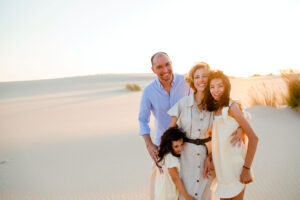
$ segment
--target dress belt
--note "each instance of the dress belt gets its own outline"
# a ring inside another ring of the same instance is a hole
[[[186,137],[185,142],[191,143],[197,145],[203,145],[206,149],[206,155],[208,155],[208,149],[206,145],[204,144],[207,142],[211,141],[211,137],[207,137],[209,138],[201,139],[191,139],[187,138]]]
[[[207,137],[209,138],[201,139],[192,139],[186,138],[186,142],[191,143],[198,145],[205,145],[205,143],[211,141],[211,137]]]

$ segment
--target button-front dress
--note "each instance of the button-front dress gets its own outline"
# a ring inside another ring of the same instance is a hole
[[[204,162],[207,156],[207,151],[204,145],[197,145],[190,143],[185,142],[184,147],[182,153],[181,151],[180,164],[181,168],[180,175],[186,189],[189,194],[199,200],[212,200],[212,192],[210,191],[210,187],[212,182],[212,178],[203,178]],[[206,134],[212,124],[213,120],[213,114],[210,112],[204,110],[200,110],[194,100],[194,94],[184,97],[167,112],[171,116],[175,116],[178,118],[177,125],[185,132],[187,137],[191,139],[204,139],[208,137]],[[207,143],[208,151],[211,152],[210,144]],[[180,194],[179,200],[184,200],[184,197]]]

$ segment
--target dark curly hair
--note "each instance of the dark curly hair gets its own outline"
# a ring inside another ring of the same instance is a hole
[[[211,71],[209,74],[207,86],[205,90],[205,100],[207,108],[207,110],[211,112],[214,111],[218,110],[220,107],[224,107],[229,106],[230,95],[231,87],[230,81],[228,77],[222,72],[224,71],[217,70],[215,71]],[[219,101],[216,101],[212,96],[210,90],[210,85],[212,80],[218,78],[222,79],[224,86],[224,92]]]
[[[165,155],[171,152],[173,155],[178,157],[178,155],[176,155],[172,147],[172,143],[173,141],[177,141],[181,139],[183,139],[183,143],[184,142],[186,141],[186,137],[184,132],[180,129],[176,127],[171,127],[166,130],[161,137],[161,142],[159,146],[158,155],[159,158],[156,164],[158,167],[162,167],[157,164],[163,159]]]

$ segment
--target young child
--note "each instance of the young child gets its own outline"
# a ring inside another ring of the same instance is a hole
[[[158,168],[162,168],[162,173],[157,168],[156,172],[154,192],[154,200],[178,200],[179,196],[179,191],[184,196],[186,200],[196,200],[195,198],[189,195],[186,191],[182,181],[179,176],[180,166],[179,159],[181,150],[182,152],[184,142],[186,137],[184,133],[180,129],[172,127],[165,131],[161,138],[161,142],[159,148],[158,156],[159,158],[157,164]]]
[[[206,95],[207,109],[212,112],[214,112],[214,119],[212,131],[212,158],[216,176],[216,178],[213,182],[211,188],[214,192],[221,200],[225,199],[242,200],[244,195],[245,185],[253,181],[253,177],[250,171],[251,165],[255,154],[258,141],[258,138],[247,120],[247,114],[241,107],[241,105],[236,102],[231,101],[229,96],[231,87],[229,79],[222,71],[212,71],[209,76],[207,89],[206,90]],[[249,140],[247,148],[244,143],[240,146],[233,146],[229,143],[232,137],[231,133],[239,127],[241,127]]]

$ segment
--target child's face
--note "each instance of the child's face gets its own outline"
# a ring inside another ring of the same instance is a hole
[[[210,83],[210,92],[213,98],[217,101],[219,101],[224,93],[224,91],[225,87],[222,79],[220,78],[214,78],[216,79],[212,79]]]
[[[183,140],[184,139],[180,139],[177,141],[172,141],[172,147],[175,154],[180,154],[183,149],[183,143],[184,145]]]

